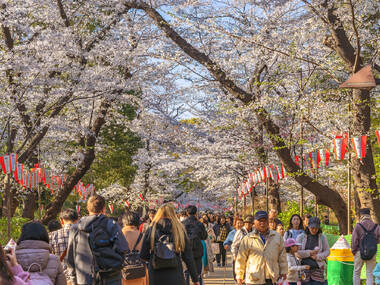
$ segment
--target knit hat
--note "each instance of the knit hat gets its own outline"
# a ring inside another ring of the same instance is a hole
[[[370,215],[370,209],[368,208],[363,208],[359,210],[360,215]]]

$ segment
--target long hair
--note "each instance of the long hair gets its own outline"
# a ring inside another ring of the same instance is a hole
[[[0,244],[0,284],[3,285],[9,285],[13,284],[13,274],[11,269],[6,261],[6,256],[2,246]]]
[[[156,229],[157,224],[161,219],[165,218],[169,219],[172,225],[172,232],[174,240],[175,250],[178,253],[185,250],[185,242],[186,234],[185,229],[181,222],[178,219],[176,215],[174,205],[168,203],[161,206],[158,210],[152,222],[151,241],[151,248],[155,247],[154,246]]]
[[[300,221],[299,228],[300,230],[304,230],[304,227],[302,217],[301,219],[300,215],[296,214],[293,214],[290,219],[288,230],[293,229],[293,226],[292,221],[293,217],[297,216],[298,217]]]

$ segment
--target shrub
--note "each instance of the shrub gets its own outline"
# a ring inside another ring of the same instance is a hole
[[[23,225],[24,224],[30,220],[25,218],[19,217],[13,217],[11,221],[11,236],[16,242],[19,237],[21,233],[21,229]],[[5,246],[8,242],[7,234],[8,232],[7,223],[7,219],[7,217],[0,218],[0,244],[1,246]]]

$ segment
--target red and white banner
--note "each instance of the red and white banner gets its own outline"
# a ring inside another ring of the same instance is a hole
[[[348,135],[346,134],[343,136],[338,136],[334,139],[333,140],[333,148],[334,156],[336,160],[340,161],[345,159],[345,155],[347,151],[348,141]]]
[[[366,152],[367,140],[367,136],[360,136],[358,137],[353,137],[352,140],[353,148],[357,158],[361,160],[361,159],[365,157]]]
[[[379,145],[380,145],[380,133],[379,132],[380,130],[376,130],[375,134],[376,133],[377,140]]]
[[[327,167],[329,164],[329,159],[330,151],[328,150],[322,149],[321,148],[318,152],[320,163],[321,161],[322,167]]]
[[[109,204],[109,209],[111,214],[113,214],[114,208],[113,204]]]

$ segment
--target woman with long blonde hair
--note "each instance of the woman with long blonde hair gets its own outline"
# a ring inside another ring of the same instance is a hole
[[[185,281],[183,271],[181,259],[184,261],[190,273],[194,285],[199,285],[197,273],[194,262],[191,246],[184,227],[178,219],[176,215],[174,206],[169,203],[163,205],[159,208],[146,233],[144,238],[140,255],[142,259],[148,261],[149,281],[149,285],[185,285]],[[156,256],[156,248],[161,247],[171,248],[174,253],[174,262],[165,262]]]

